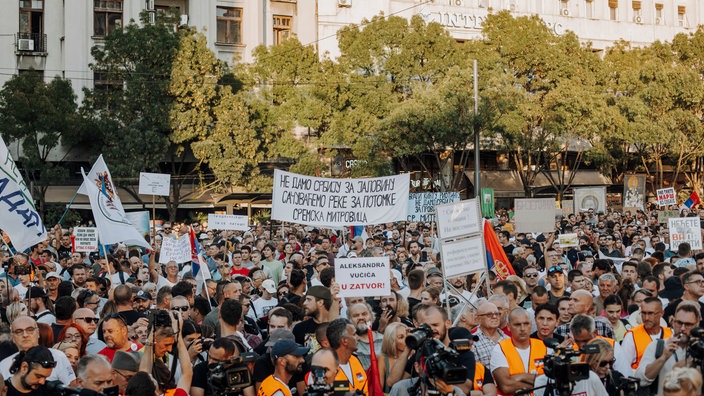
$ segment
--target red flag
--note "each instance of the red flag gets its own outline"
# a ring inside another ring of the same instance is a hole
[[[370,359],[371,363],[370,367],[367,372],[368,396],[384,396],[383,389],[380,379],[378,367],[378,360],[375,351],[373,336],[373,333],[371,327],[368,327],[368,335],[370,347]]]
[[[485,220],[484,223],[484,238],[486,250],[486,258],[489,271],[493,268],[499,280],[504,280],[510,275],[515,275],[515,271],[509,261],[503,248],[500,244],[492,226],[490,222]]]

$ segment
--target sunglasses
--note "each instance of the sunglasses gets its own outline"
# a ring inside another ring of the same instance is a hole
[[[604,367],[608,366],[606,365],[613,367],[614,363],[615,363],[615,359],[611,359],[613,360],[601,361],[599,363],[599,367],[603,368]]]
[[[172,307],[171,309],[175,311],[187,312],[190,308],[189,306],[181,306],[179,307]]]
[[[277,293],[277,295],[282,296],[284,296],[288,294],[289,293],[285,291],[281,291]]]
[[[81,318],[76,318],[76,320],[83,320],[87,323],[98,323],[99,321],[99,319],[98,318],[88,317],[85,317]]]
[[[524,274],[525,277],[531,278],[535,278],[539,276],[539,273],[538,272],[534,272],[536,273]]]
[[[44,369],[55,368],[57,364],[57,362],[55,361],[37,361],[33,362],[29,362],[31,363],[35,363],[41,365]]]

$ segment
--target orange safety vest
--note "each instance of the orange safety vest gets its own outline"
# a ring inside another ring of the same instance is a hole
[[[507,360],[509,368],[509,375],[513,375],[526,373],[523,362],[517,350],[513,344],[511,337],[498,342]],[[530,338],[530,352],[528,366],[528,370],[530,373],[534,372],[541,376],[544,373],[543,368],[543,360],[547,352],[547,348],[543,342],[543,341]]]
[[[600,336],[597,335],[595,338],[601,339],[607,341],[613,349],[614,348],[615,340],[611,338]],[[575,342],[573,345],[573,349],[576,351],[580,350],[579,349],[577,344]]]
[[[353,378],[348,378],[343,369],[339,366],[334,382],[334,388],[335,392],[343,391],[345,387],[350,391],[354,391],[356,390],[364,392],[365,395],[368,394],[367,378],[365,369],[357,357],[353,355],[349,360],[349,364]]]
[[[292,396],[290,389],[282,382],[273,375],[269,375],[269,376],[265,378],[257,392],[257,396],[270,396],[277,392],[277,391],[281,391],[285,396]]]
[[[631,364],[632,369],[636,370],[638,366],[646,348],[653,340],[645,329],[643,324],[634,327],[625,334],[632,333],[635,347],[636,351],[636,361]],[[668,327],[661,327],[661,337],[663,340],[672,337],[672,330]]]
[[[475,374],[473,384],[473,390],[483,390],[484,379],[485,375],[485,368],[482,363],[478,362],[476,362],[475,367]]]

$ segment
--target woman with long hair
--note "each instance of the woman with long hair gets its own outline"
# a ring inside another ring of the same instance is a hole
[[[88,336],[82,328],[74,323],[72,323],[65,326],[60,332],[56,341],[59,343],[72,343],[77,345],[79,349],[79,357],[82,357],[86,355],[86,346],[88,342]]]
[[[607,391],[608,395],[613,396],[622,394],[618,388],[624,376],[613,368],[614,360],[615,362],[613,348],[610,343],[603,339],[599,338],[594,338],[586,345],[595,345],[599,347],[599,352],[594,354],[582,354],[580,360],[588,364],[590,368],[599,378]]]
[[[17,317],[22,316],[28,316],[28,311],[27,306],[21,302],[17,301],[8,305],[6,309],[6,315],[9,323],[11,324]]]
[[[388,393],[393,385],[392,383],[387,383],[389,371],[393,366],[399,357],[406,349],[405,339],[408,332],[408,328],[404,323],[396,322],[388,325],[384,332],[381,349],[382,353],[378,360],[378,367],[380,379],[384,392]]]
[[[420,298],[421,296],[421,303],[428,305],[440,305],[440,290],[434,287],[430,286],[424,289],[421,293]]]
[[[72,342],[59,342],[53,346],[53,349],[61,350],[65,354],[68,359],[71,366],[75,374],[77,371],[77,364],[81,357],[79,347],[78,345]]]
[[[51,348],[54,344],[54,333],[52,328],[50,325],[43,323],[37,323],[39,334],[39,345],[46,346],[44,347]]]

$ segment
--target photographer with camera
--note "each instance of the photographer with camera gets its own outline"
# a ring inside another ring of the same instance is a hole
[[[306,383],[308,386],[306,392],[306,396],[317,396],[330,395],[333,391],[334,387],[335,377],[339,369],[339,359],[334,349],[322,347],[311,356],[310,369],[312,370],[306,374]]]
[[[683,301],[678,304],[674,314],[671,318],[671,323],[674,335],[666,340],[657,340],[649,344],[646,348],[641,359],[639,367],[634,376],[639,379],[641,387],[652,387],[653,394],[662,395],[663,373],[669,372],[676,367],[689,367],[692,363],[688,349],[692,330],[696,327],[701,320],[699,305],[695,302]]]
[[[226,393],[223,389],[232,384],[227,383],[229,379],[227,373],[228,367],[248,369],[246,367],[228,364],[240,358],[240,354],[237,347],[232,339],[223,337],[215,340],[210,346],[208,350],[208,358],[206,362],[202,362],[196,365],[193,370],[193,379],[189,394],[192,396],[212,396],[225,394],[229,396],[255,396],[256,391],[251,382],[251,376],[248,384],[238,384],[238,391]],[[220,371],[218,367],[224,368]],[[240,379],[238,376],[233,379]],[[246,379],[242,376],[242,380]]]
[[[584,354],[580,356],[580,361],[589,365],[590,370],[598,376],[605,388],[608,395],[621,395],[621,390],[624,386],[626,380],[623,374],[613,368],[615,355],[613,347],[605,340],[600,338],[596,338],[589,341],[588,345],[594,345],[599,348],[599,352],[594,354]]]
[[[43,346],[35,346],[25,351],[20,352],[15,358],[10,369],[11,377],[5,380],[6,391],[2,395],[9,396],[29,395],[29,396],[45,394],[44,385],[56,366],[56,362],[53,357],[49,349]]]

